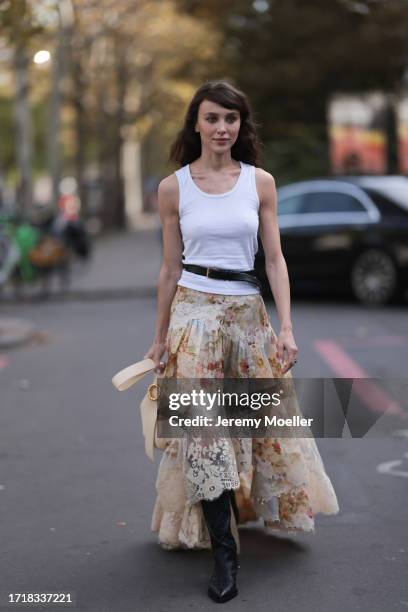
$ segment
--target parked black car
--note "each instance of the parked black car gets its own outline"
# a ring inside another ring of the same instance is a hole
[[[366,304],[384,304],[401,295],[408,288],[408,178],[401,176],[340,176],[333,178],[322,178],[293,183],[278,189],[278,220],[280,229],[282,249],[288,268],[291,285],[294,289],[328,289],[332,288],[350,290],[359,301]],[[255,263],[256,272],[264,285],[266,296],[270,293],[269,284],[265,272],[264,255],[260,240]]]

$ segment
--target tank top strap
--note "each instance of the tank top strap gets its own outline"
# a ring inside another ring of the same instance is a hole
[[[259,199],[256,187],[255,172],[255,166],[241,161],[241,174],[234,188],[224,194],[207,194],[199,190],[192,180],[188,164],[187,164],[175,171],[178,182],[179,190],[179,211],[180,217],[185,211],[185,204],[193,197],[196,202],[201,203],[205,200],[216,198],[226,198],[235,196],[240,195],[244,197],[248,196],[255,199],[256,204],[259,208]]]
[[[186,165],[174,171],[178,181],[179,189],[179,214],[181,214],[183,207],[184,199],[184,194],[188,181],[188,166]]]
[[[244,174],[241,184],[242,185],[241,189],[245,191],[250,197],[254,199],[259,211],[259,203],[260,205],[259,197],[256,186],[256,168],[254,165],[242,162],[242,170]]]
[[[187,179],[187,175],[188,169],[187,165],[184,166],[175,171],[179,184],[179,186],[184,186],[185,183]]]

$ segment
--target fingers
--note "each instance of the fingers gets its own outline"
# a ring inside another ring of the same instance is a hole
[[[284,353],[284,346],[282,342],[278,342],[277,345],[277,359],[281,361],[283,361]]]
[[[295,365],[297,361],[297,360],[295,355],[292,359],[288,359],[288,361],[284,368],[282,369],[282,373],[285,373],[289,370]]]
[[[288,362],[292,363],[293,364],[295,362],[298,350],[289,350],[288,353]]]
[[[157,374],[161,374],[164,370],[166,366],[165,362],[161,358],[163,354],[163,351],[159,351],[161,352],[156,352],[153,358],[155,364],[154,369],[154,370]]]
[[[166,364],[161,358],[166,351],[165,343],[159,343],[155,342],[143,357],[146,359],[148,358],[153,360],[154,364],[153,371],[157,374],[161,374],[165,370]]]
[[[284,366],[281,371],[283,375],[284,374],[288,371],[297,363],[297,358],[298,350],[297,348],[295,349],[293,348],[286,351],[288,356],[286,364]],[[283,363],[283,358],[281,360]]]
[[[156,363],[155,361],[155,366],[154,370],[157,374],[161,374],[165,369],[166,365],[165,362],[161,361],[157,361]]]

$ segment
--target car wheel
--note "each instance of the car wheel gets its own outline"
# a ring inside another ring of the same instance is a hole
[[[396,266],[392,258],[383,250],[372,248],[364,251],[358,255],[352,266],[351,275],[351,283],[354,296],[361,302],[368,305],[378,305],[387,303],[395,296],[397,288],[397,271]]]

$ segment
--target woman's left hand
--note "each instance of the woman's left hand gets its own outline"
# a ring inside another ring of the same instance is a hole
[[[281,371],[283,375],[293,366],[296,360],[298,352],[298,349],[294,339],[292,331],[288,330],[281,330],[278,337],[277,346],[277,359],[283,363],[285,351],[287,355],[287,361],[283,366]]]

